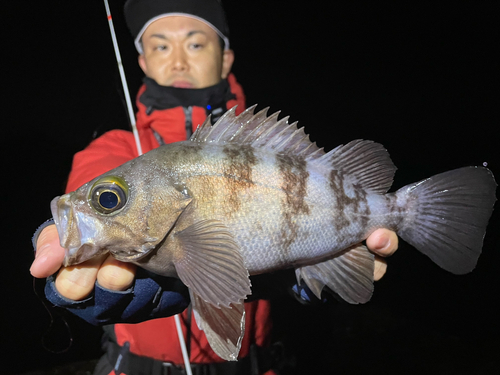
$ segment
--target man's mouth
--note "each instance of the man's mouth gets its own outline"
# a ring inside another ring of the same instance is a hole
[[[194,88],[194,85],[191,83],[187,81],[174,81],[172,85],[173,87],[180,88],[188,88],[186,89]]]

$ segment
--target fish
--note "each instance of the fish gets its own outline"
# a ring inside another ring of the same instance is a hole
[[[445,270],[459,275],[473,271],[479,258],[486,229],[495,201],[496,181],[491,171],[481,166],[461,167],[408,185],[389,193],[396,169],[387,151],[381,144],[367,140],[355,140],[326,152],[310,140],[303,127],[288,123],[289,116],[279,119],[280,111],[268,116],[268,108],[257,112],[254,105],[236,116],[234,108],[226,112],[213,126],[208,118],[188,140],[161,146],[94,179],[72,192],[52,199],[51,208],[61,244],[66,250],[64,266],[74,265],[101,254],[109,253],[120,261],[133,263],[159,275],[179,278],[188,288],[197,324],[205,333],[214,352],[225,360],[237,360],[244,331],[244,301],[252,293],[249,276],[290,268],[294,268],[298,283],[307,285],[319,299],[325,286],[351,304],[368,303],[373,293],[374,256],[362,242],[378,228],[390,229]]]

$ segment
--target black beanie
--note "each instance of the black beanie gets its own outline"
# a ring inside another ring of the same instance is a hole
[[[154,21],[167,15],[183,15],[197,19],[209,25],[224,41],[225,45],[225,49],[229,49],[229,31],[223,8],[219,0],[127,0],[124,7],[124,13],[126,22],[135,42],[136,47],[140,54],[143,52],[140,40],[145,29]]]

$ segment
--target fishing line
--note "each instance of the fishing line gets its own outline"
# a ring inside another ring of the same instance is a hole
[[[71,347],[73,343],[73,334],[67,319],[63,314],[67,314],[67,311],[62,309],[58,311],[54,306],[50,305],[44,296],[45,296],[44,290],[45,282],[41,279],[34,277],[32,285],[34,293],[46,310],[50,318],[50,322],[46,332],[42,335],[41,344],[44,349],[55,354],[59,354],[67,352]],[[60,324],[56,325],[57,322],[62,322],[68,337],[68,344],[62,350],[51,348],[50,341],[55,342],[55,340],[50,340],[49,342],[50,335],[55,337],[56,341],[61,339],[61,335],[56,332],[61,327]],[[49,225],[53,224],[53,219],[49,219],[39,226],[33,235],[31,240],[34,251],[35,259],[36,257],[37,241],[41,231]]]
[[[50,317],[50,322],[48,327],[41,339],[41,344],[44,349],[54,354],[62,354],[67,352],[72,347],[74,339],[72,331],[67,319],[63,316],[61,312],[56,310],[53,306],[49,305],[43,296],[43,288],[45,284],[42,279],[33,278],[33,290],[38,299],[40,300]],[[55,323],[60,320],[65,328],[68,338],[68,344],[62,349],[51,348],[51,341],[53,346],[55,340],[50,338],[50,335],[57,339],[62,338],[58,333],[59,330]]]

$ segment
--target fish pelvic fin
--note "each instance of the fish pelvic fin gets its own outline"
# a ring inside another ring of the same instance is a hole
[[[493,206],[496,200],[495,193],[497,185],[493,175],[488,169],[481,167],[465,167],[439,174],[419,182],[405,186],[395,193],[398,204],[407,206],[407,214],[397,232],[403,239],[444,269],[455,274],[464,274],[473,270],[481,253],[483,240],[488,222],[493,210]]]
[[[225,307],[242,302],[251,292],[251,285],[248,272],[238,246],[226,225],[218,220],[201,220],[176,233],[171,235],[176,248],[176,257],[174,264],[178,275],[182,282],[204,301],[216,307]]]
[[[346,250],[334,258],[317,264],[302,267],[296,269],[296,276],[300,285],[302,279],[318,299],[321,299],[321,293],[325,285],[347,302],[353,304],[365,303],[369,301],[373,293],[374,256],[364,245],[358,244]]]
[[[200,330],[203,330],[212,349],[218,356],[227,361],[236,361],[241,347],[241,344],[245,329],[245,316],[244,303],[232,304],[228,307],[222,306],[216,307],[211,304],[206,302],[199,296],[190,289],[190,295],[196,322]]]

